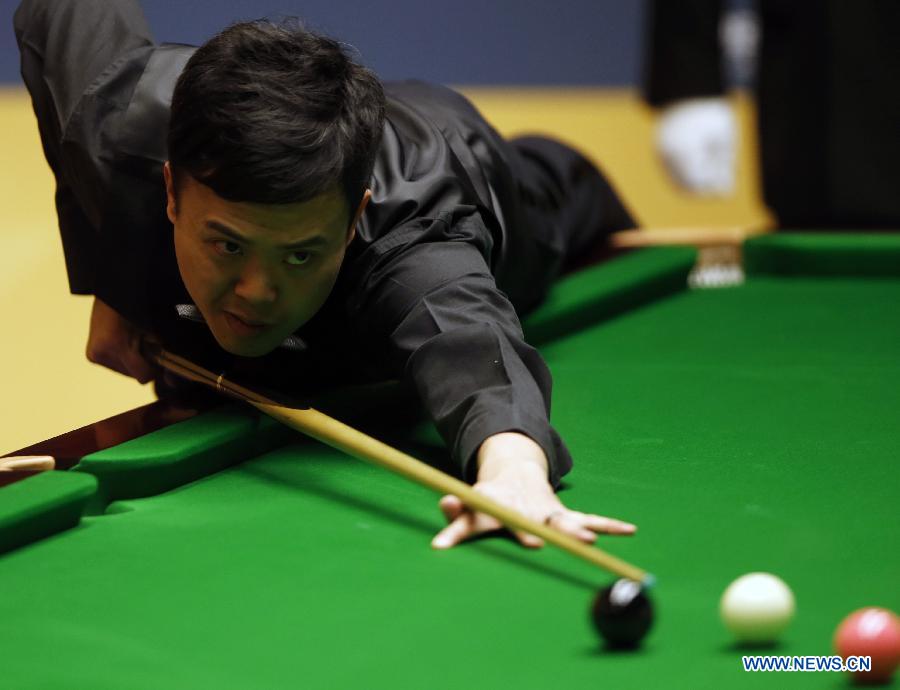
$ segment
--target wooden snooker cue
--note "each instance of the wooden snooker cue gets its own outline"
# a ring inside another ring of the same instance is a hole
[[[221,392],[250,403],[261,411],[288,426],[359,459],[378,465],[443,494],[454,494],[468,507],[494,517],[506,526],[536,535],[570,553],[621,577],[649,585],[653,579],[649,573],[599,549],[541,523],[532,520],[476,491],[469,485],[434,468],[331,417],[311,408],[302,409],[286,407],[244,387],[238,385],[156,345],[145,343],[142,348],[145,354],[169,370],[192,380],[206,384]]]

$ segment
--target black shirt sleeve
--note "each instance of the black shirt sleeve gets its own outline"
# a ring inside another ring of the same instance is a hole
[[[475,209],[461,208],[433,219],[419,219],[409,231],[415,239],[404,241],[404,228],[399,228],[368,249],[372,266],[357,286],[353,317],[365,341],[376,341],[372,350],[380,353],[393,374],[410,384],[449,447],[461,477],[473,482],[477,474],[476,452],[488,435],[515,430],[535,439],[548,457],[549,479],[555,489],[572,464],[568,451],[549,423],[552,380],[548,368],[537,351],[525,342],[516,312],[505,294],[498,289],[487,263],[491,248],[490,235]]]
[[[45,154],[56,181],[56,205],[71,292],[78,294],[95,294],[133,321],[138,316],[128,295],[130,286],[124,284],[114,272],[140,276],[140,267],[146,263],[146,252],[117,253],[116,248],[131,231],[130,224],[110,215],[110,205],[131,193],[130,181],[123,175],[119,161],[129,125],[128,114],[136,86],[156,48],[138,3],[133,0],[24,0],[15,12],[14,27],[20,51],[22,76],[31,96]],[[158,119],[145,135],[163,142],[166,121]],[[160,190],[161,176],[145,182]]]

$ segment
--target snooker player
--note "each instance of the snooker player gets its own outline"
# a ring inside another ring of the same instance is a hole
[[[25,0],[14,18],[24,79],[32,98],[45,154],[57,182],[56,203],[71,292],[94,295],[87,355],[90,360],[147,383],[158,375],[137,347],[144,334],[212,369],[250,372],[257,383],[293,392],[345,383],[400,379],[428,414],[447,443],[458,475],[497,501],[588,543],[599,533],[631,534],[632,524],[565,508],[554,491],[573,462],[549,420],[551,377],[538,352],[525,343],[517,314],[538,304],[556,275],[612,232],[634,224],[601,173],[575,151],[545,138],[504,141],[463,97],[448,89],[418,82],[382,83],[334,40],[309,32],[295,22],[236,23],[199,48],[154,43],[136,0]],[[444,496],[439,504],[449,524],[431,542],[441,549],[501,526],[494,518],[467,510],[455,496]],[[515,534],[523,546],[538,547],[543,541],[533,535]]]

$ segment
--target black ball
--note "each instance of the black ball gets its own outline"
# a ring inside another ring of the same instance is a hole
[[[640,583],[626,579],[621,579],[599,592],[592,605],[592,620],[598,632],[612,648],[632,648],[638,646],[651,627],[653,620],[653,608]]]

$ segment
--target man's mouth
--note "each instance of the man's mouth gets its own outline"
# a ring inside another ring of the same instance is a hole
[[[262,320],[238,315],[232,312],[224,311],[226,321],[233,332],[240,336],[251,336],[260,334],[273,325]]]

